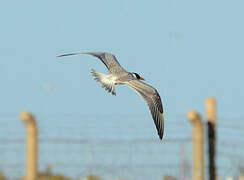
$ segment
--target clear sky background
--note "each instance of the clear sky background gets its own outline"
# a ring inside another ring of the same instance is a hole
[[[201,1],[191,0],[179,1],[175,0],[155,1],[124,0],[116,1],[109,0],[69,1],[54,0],[50,1],[1,1],[0,10],[0,79],[1,83],[0,104],[0,114],[16,114],[22,110],[28,110],[36,114],[41,113],[88,113],[107,114],[142,113],[151,118],[146,105],[137,94],[125,86],[117,87],[117,96],[115,97],[109,94],[94,81],[90,73],[91,68],[101,72],[106,72],[105,66],[96,58],[89,56],[76,56],[59,59],[55,56],[65,53],[92,51],[105,51],[115,54],[120,63],[129,71],[137,72],[146,79],[146,82],[156,88],[161,95],[167,123],[167,114],[182,114],[191,108],[204,113],[204,101],[206,97],[213,96],[217,99],[219,117],[243,117],[244,85],[243,81],[244,53],[244,26],[243,22],[244,12],[244,0],[211,0]]]

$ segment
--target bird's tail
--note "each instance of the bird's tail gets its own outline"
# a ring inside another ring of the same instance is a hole
[[[109,77],[110,76],[102,73],[97,72],[93,69],[91,69],[92,76],[94,77],[94,81],[95,80],[100,83],[101,83],[102,87],[110,93],[112,93],[112,95],[116,95],[115,85],[113,80]]]

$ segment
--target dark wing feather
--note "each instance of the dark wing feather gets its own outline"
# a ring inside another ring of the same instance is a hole
[[[124,69],[119,63],[114,55],[109,53],[101,52],[85,52],[81,53],[74,53],[66,54],[58,56],[57,57],[69,56],[73,55],[77,55],[86,54],[94,56],[100,59],[104,64],[107,68],[109,73],[117,73],[122,71],[126,71]]]
[[[153,119],[160,138],[161,139],[163,138],[164,130],[164,123],[163,108],[160,96],[155,88],[152,87],[138,80],[132,80],[127,83],[129,87],[133,88],[146,102],[149,108]]]

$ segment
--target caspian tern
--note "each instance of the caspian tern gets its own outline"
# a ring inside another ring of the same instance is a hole
[[[124,84],[128,85],[128,86],[136,91],[146,102],[149,108],[157,130],[160,139],[162,140],[164,132],[164,121],[163,108],[160,96],[155,88],[141,81],[145,79],[139,76],[139,74],[135,73],[127,72],[119,63],[114,55],[109,53],[101,52],[85,52],[81,53],[64,54],[56,57],[86,54],[94,56],[100,59],[108,69],[108,75],[98,72],[91,68],[91,72],[95,80],[101,84],[103,88],[113,95],[116,95],[115,85]]]

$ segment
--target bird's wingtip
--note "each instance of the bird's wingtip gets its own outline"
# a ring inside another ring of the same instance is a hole
[[[161,113],[162,127],[163,125],[162,129],[162,133],[160,134],[159,135],[160,140],[162,140],[164,135],[164,115],[165,114]]]
[[[57,58],[67,56],[69,56],[81,54],[82,53],[71,53],[67,54],[64,54],[56,56]]]
[[[98,56],[102,54],[107,54],[104,52],[80,52],[78,53],[74,53],[64,54],[56,56],[57,58],[66,56],[79,55],[85,54],[88,55]]]
[[[159,139],[162,140],[163,140],[163,134],[159,134]]]

